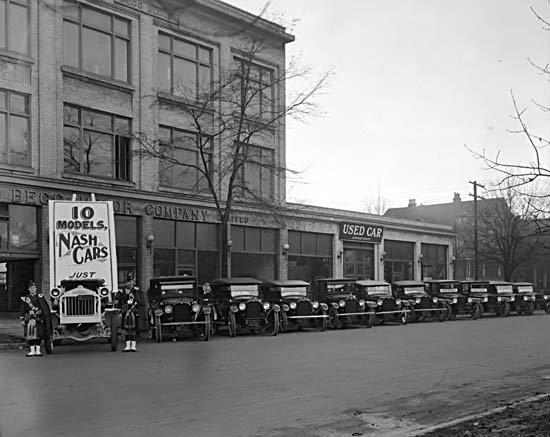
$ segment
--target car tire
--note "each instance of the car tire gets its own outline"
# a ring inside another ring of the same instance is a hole
[[[326,331],[327,325],[327,317],[322,317],[320,320],[320,331],[322,332]],[[328,313],[324,310],[323,309],[321,315],[324,316],[328,315],[326,314]]]
[[[510,315],[511,311],[511,306],[509,302],[504,302],[503,309],[503,316],[506,317]]]
[[[446,306],[442,306],[444,307],[440,307],[440,311],[437,312],[437,320],[440,322],[444,322],[449,319],[447,319],[448,310]]]
[[[474,302],[471,307],[471,317],[474,321],[475,320],[481,317],[482,315],[483,310],[481,305],[478,303],[476,303]]]
[[[446,311],[445,316],[445,320],[448,321],[453,319],[453,310],[452,306],[448,303],[445,303]]]
[[[205,314],[205,318],[201,338],[204,341],[208,341],[210,337],[211,331],[211,319],[209,314]]]
[[[328,324],[331,329],[338,329],[340,325],[339,320],[339,316],[338,312],[335,308],[331,307],[329,308],[328,317]]]
[[[546,314],[550,314],[550,302],[547,302],[545,306],[545,309],[544,309],[546,313]]]
[[[116,316],[112,316],[110,331],[110,347],[113,352],[117,350],[118,346],[118,319]]]
[[[288,317],[285,311],[281,311],[280,314],[280,332],[282,333],[286,333],[288,330]]]
[[[53,337],[50,333],[44,340],[44,347],[47,354],[52,354],[54,350]]]
[[[277,336],[278,332],[279,332],[280,322],[279,312],[277,311],[272,310],[268,316],[267,319],[268,323],[267,330],[269,335],[273,336]]]
[[[162,329],[160,317],[157,316],[155,320],[155,329],[154,327],[155,333],[155,340],[159,343],[161,343],[163,340]]]
[[[408,320],[410,322],[415,322],[418,320],[417,313],[413,307],[411,305]]]
[[[228,316],[228,317],[229,337],[235,337],[237,333],[236,318],[235,313],[230,310],[229,309]]]
[[[526,314],[530,316],[534,314],[535,309],[535,305],[534,302],[530,301],[528,304],[527,308],[525,312]]]

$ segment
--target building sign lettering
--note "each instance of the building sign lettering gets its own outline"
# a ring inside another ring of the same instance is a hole
[[[382,240],[383,230],[382,226],[343,222],[344,223],[340,223],[340,240],[346,240],[371,243],[380,243]]]
[[[114,0],[115,3],[125,6],[144,13],[160,18],[168,20],[170,18],[167,12],[161,8],[157,6],[151,5],[143,1],[137,0]]]
[[[194,221],[206,221],[208,211],[206,210],[192,209],[180,207],[161,205],[146,204],[145,209],[145,214],[159,218],[163,218],[179,220]]]

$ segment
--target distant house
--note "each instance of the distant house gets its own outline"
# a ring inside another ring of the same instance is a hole
[[[451,226],[456,234],[456,239],[453,266],[454,278],[462,280],[474,278],[474,200],[463,201],[458,193],[454,193],[453,202],[428,205],[417,205],[415,199],[410,199],[408,207],[398,208],[391,208],[386,211],[385,216],[441,224]],[[503,279],[503,274],[500,266],[493,262],[486,262],[480,257],[479,264],[478,279]],[[433,277],[433,256],[428,253],[423,253],[422,262],[422,271],[423,277]],[[478,200],[478,209],[481,210],[481,204],[485,203],[486,208],[488,202],[506,203],[503,198]]]

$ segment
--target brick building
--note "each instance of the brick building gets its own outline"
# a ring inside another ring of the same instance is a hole
[[[282,27],[217,0],[184,1],[109,0],[0,0],[0,310],[16,310],[29,278],[39,282],[43,290],[48,291],[48,199],[70,199],[73,194],[87,200],[92,192],[99,199],[112,200],[115,206],[119,281],[132,272],[143,289],[153,275],[196,274],[203,283],[220,274],[220,239],[219,218],[211,197],[200,190],[200,178],[193,173],[180,174],[156,159],[147,159],[139,154],[140,144],[136,137],[165,140],[170,152],[198,160],[196,149],[174,139],[197,137],[182,110],[191,97],[198,97],[201,85],[209,87],[219,81],[223,71],[243,65],[245,48],[252,38],[260,38],[268,48],[253,59],[253,72],[260,87],[273,76],[282,77],[285,70],[285,46],[295,39]],[[261,164],[245,166],[242,177],[250,181],[262,196],[277,200],[280,218],[250,202],[236,203],[231,219],[231,268],[233,276],[248,275],[266,279],[296,277],[308,280],[315,276],[351,276],[395,279],[417,277],[421,248],[428,244],[438,255],[437,276],[449,276],[454,237],[450,227],[344,211],[285,204],[285,177],[268,170],[285,164],[285,118],[258,139],[253,149]],[[285,81],[279,81],[256,101],[258,110],[285,102]],[[219,168],[220,144],[213,138],[211,166]],[[220,106],[214,104],[211,111],[214,115]],[[219,179],[219,192],[226,188]],[[372,235],[352,235],[366,231]]]

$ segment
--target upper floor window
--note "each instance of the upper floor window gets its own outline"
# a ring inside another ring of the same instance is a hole
[[[64,48],[64,64],[78,69],[129,83],[130,21],[80,4],[70,0],[64,0],[63,7],[64,17],[63,26]]]
[[[11,91],[5,90],[0,90],[0,162],[4,164],[28,167],[30,166],[30,144],[29,133],[30,119],[29,96]]]
[[[271,149],[247,145],[244,150],[245,154],[244,163],[238,176],[238,182],[241,186],[241,190],[246,198],[250,196],[269,200],[273,198],[274,158],[274,151]]]
[[[29,54],[29,9],[28,0],[0,0],[0,48],[9,50],[25,54]]]
[[[183,96],[192,101],[198,101],[210,98],[212,75],[212,50],[197,44],[160,33],[159,36],[159,48],[158,71],[159,89],[178,96]]]
[[[193,191],[204,191],[208,190],[208,182],[204,175],[204,170],[210,171],[212,155],[211,146],[211,139],[206,137],[201,138],[198,134],[167,127],[160,127],[159,131],[160,145],[160,152],[162,156],[159,163],[159,173],[160,185],[166,187],[183,189]]]
[[[98,176],[127,181],[131,180],[130,119],[71,105],[65,104],[64,109],[64,168],[65,172]]]
[[[240,81],[241,95],[240,105],[246,115],[263,119],[269,119],[273,117],[273,70],[241,60],[238,60],[239,64],[237,72]]]

